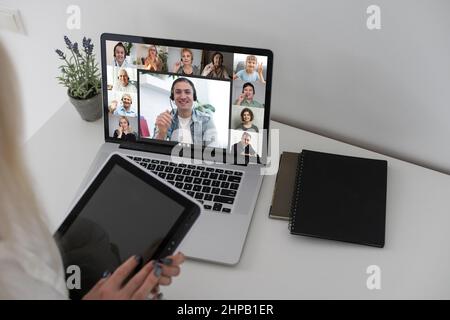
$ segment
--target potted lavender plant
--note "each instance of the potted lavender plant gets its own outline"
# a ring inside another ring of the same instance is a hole
[[[102,106],[101,85],[101,80],[99,72],[98,64],[95,60],[95,56],[93,52],[94,45],[92,44],[90,39],[83,38],[82,45],[82,50],[79,49],[77,41],[73,43],[66,35],[64,38],[68,51],[69,49],[71,54],[67,55],[62,51],[57,48],[56,52],[64,64],[60,66],[61,76],[57,77],[59,83],[68,88],[67,92],[70,100],[80,114],[81,118],[87,121],[94,121],[102,117]]]

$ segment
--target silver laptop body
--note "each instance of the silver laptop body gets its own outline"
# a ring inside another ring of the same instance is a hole
[[[263,178],[262,171],[264,164],[258,163],[253,163],[245,165],[240,165],[228,163],[218,163],[214,164],[200,164],[209,170],[233,172],[241,174],[241,179],[234,202],[231,206],[232,210],[228,213],[203,208],[201,215],[178,249],[184,253],[189,258],[229,265],[234,265],[238,263],[242,253]],[[152,151],[152,146],[147,144],[144,151],[126,147],[108,137],[108,119],[105,119],[105,142],[99,150],[79,190],[83,190],[92,177],[96,173],[112,152],[118,152],[130,157],[149,162],[160,161],[172,163],[173,159],[170,155]],[[108,116],[106,84],[107,41],[122,42],[147,43],[163,44],[175,47],[187,47],[200,48],[203,44],[160,39],[154,39],[130,36],[110,34],[103,34],[101,39],[102,45],[102,65],[104,92],[104,118],[112,118]],[[265,50],[271,54],[267,63],[271,68],[265,81],[269,81],[269,93],[270,91],[270,77],[272,60],[271,51]],[[224,46],[219,46],[213,50],[235,50],[239,52],[241,48]],[[266,106],[265,116],[269,117],[269,98],[266,93],[265,107]],[[268,129],[268,118],[266,118],[264,128]]]

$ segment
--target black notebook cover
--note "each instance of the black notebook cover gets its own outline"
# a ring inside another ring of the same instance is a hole
[[[387,161],[353,157],[303,150],[298,161],[296,185],[294,192],[289,228],[292,234],[303,235],[355,243],[379,247],[384,247],[385,235]]]

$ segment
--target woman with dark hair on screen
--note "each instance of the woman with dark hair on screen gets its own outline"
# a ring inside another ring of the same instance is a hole
[[[237,127],[236,126],[236,130],[259,132],[258,127],[252,124],[253,118],[254,120],[254,115],[251,109],[247,108],[245,108],[241,111],[241,115],[240,113],[242,123]]]
[[[148,55],[144,62],[144,69],[158,72],[162,71],[163,64],[161,60],[160,59],[159,60],[157,47],[155,45],[151,45],[148,50]]]
[[[176,62],[173,66],[172,72],[175,73],[183,75],[200,75],[200,71],[198,67],[194,65],[193,64],[193,60],[194,58],[193,53],[190,49],[186,48],[182,48],[180,53],[181,57],[181,60]]]
[[[224,65],[223,67],[223,54],[219,52],[215,52],[212,56],[211,59],[211,63],[205,66],[204,71],[203,69],[202,76],[204,76],[210,78],[229,79],[230,77]]]
[[[126,116],[121,116],[119,120],[119,128],[114,131],[114,138],[120,139],[124,141],[136,141],[136,135],[133,131],[133,130],[130,126],[129,121]]]
[[[2,73],[8,76],[8,82],[0,77],[0,147],[0,225],[0,299],[69,299],[68,290],[66,284],[62,258],[48,225],[46,218],[40,209],[27,174],[26,168],[22,155],[22,143],[16,129],[20,116],[16,113],[14,117],[9,117],[9,106],[13,103],[16,107],[20,105],[15,84],[19,83],[14,75],[6,53],[0,45],[1,67]],[[158,293],[160,285],[170,285],[172,277],[178,275],[180,271],[180,265],[184,260],[184,256],[180,253],[165,259],[148,263],[135,275],[125,282],[139,264],[140,258],[136,256],[131,257],[114,271],[104,273],[102,277],[92,289],[85,295],[83,299],[145,299],[162,297]],[[20,107],[14,110],[20,113]]]
[[[127,54],[126,53],[126,49],[122,42],[118,42],[114,47],[113,52],[114,59],[114,63],[113,63],[115,67],[119,67],[124,68],[128,66],[128,64],[126,60],[125,59]]]

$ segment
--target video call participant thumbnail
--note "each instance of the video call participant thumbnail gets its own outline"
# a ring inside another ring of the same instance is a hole
[[[136,141],[136,134],[131,127],[129,121],[126,117],[122,116],[119,119],[119,128],[114,131],[114,133],[113,137],[125,141]]]
[[[121,68],[118,73],[118,78],[114,85],[113,90],[121,92],[130,93],[135,93],[137,92],[136,87],[132,84],[130,83],[130,79],[128,73],[126,69]]]
[[[264,79],[263,72],[263,65],[261,62],[258,66],[257,59],[257,57],[253,55],[249,55],[246,57],[245,68],[245,69],[239,71],[233,76],[233,80],[240,79],[246,82],[253,82],[260,81],[260,82],[265,84],[266,83]]]
[[[193,53],[190,49],[186,48],[182,48],[180,54],[181,58],[180,61],[178,61],[173,65],[172,72],[175,73],[183,75],[200,75],[200,71],[198,67],[192,64],[194,59]]]
[[[215,52],[211,57],[211,61],[208,65],[207,64],[203,70],[202,75],[203,76],[210,78],[227,79],[231,78],[230,77],[224,65],[223,64],[224,59],[223,54],[219,52]]]
[[[109,108],[110,113],[121,116],[136,117],[137,115],[136,111],[132,108],[132,104],[133,102],[132,97],[129,93],[125,93],[122,95],[120,107],[119,105],[118,107],[118,103],[116,100],[112,101],[112,102]]]
[[[242,93],[239,96],[235,102],[236,105],[258,108],[263,108],[264,106],[260,103],[258,101],[254,100],[255,90],[255,89],[254,85],[248,82],[243,85]]]
[[[247,108],[245,108],[241,111],[241,115],[240,113],[242,123],[234,129],[239,130],[248,131],[259,132],[258,127],[252,123],[253,119],[254,119],[254,115],[251,109]]]
[[[170,98],[171,112],[167,111],[161,113],[156,118],[154,134],[153,138],[161,140],[177,141],[182,143],[186,143],[200,145],[209,145],[214,144],[217,140],[217,131],[213,120],[209,114],[200,111],[193,108],[194,104],[197,100],[197,94],[194,84],[188,78],[178,78],[172,83]],[[172,100],[175,104],[177,109],[173,109]]]
[[[145,60],[144,61],[144,69],[158,72],[162,71],[163,67],[163,62],[159,59],[157,47],[155,45],[151,45],[148,50],[148,54]]]
[[[232,146],[232,150],[235,156],[255,156],[256,152],[255,151],[251,145],[251,136],[248,132],[244,132],[242,135],[241,140]]]
[[[126,49],[122,42],[120,42],[115,45],[113,50],[114,64],[115,67],[119,67],[123,68],[128,67],[128,64],[126,60]]]

